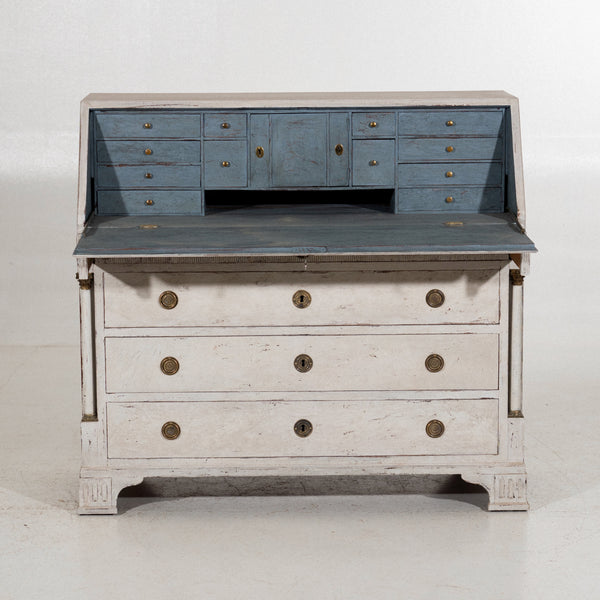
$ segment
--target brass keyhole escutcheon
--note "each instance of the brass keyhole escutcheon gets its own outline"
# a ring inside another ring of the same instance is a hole
[[[300,437],[307,437],[311,434],[313,430],[313,426],[311,422],[305,419],[299,419],[294,425],[294,432]]]
[[[159,298],[159,302],[162,308],[170,310],[176,307],[178,303],[178,297],[176,293],[172,291],[169,290],[162,292]]]
[[[302,373],[305,373],[311,370],[313,366],[313,360],[309,355],[305,354],[300,354],[295,358],[294,362],[294,366],[296,370]]]
[[[181,432],[181,428],[177,423],[173,421],[165,422],[162,427],[161,432],[164,438],[168,440],[175,440],[180,436]]]
[[[425,429],[428,436],[432,438],[438,438],[442,436],[445,430],[444,424],[440,421],[435,419],[428,422]]]
[[[444,367],[444,359],[440,355],[436,354],[431,354],[426,358],[425,363],[426,369],[431,372],[434,373],[440,372]]]
[[[147,148],[144,150],[144,154],[147,155],[152,155],[153,153],[152,149],[151,148]]]
[[[445,298],[443,292],[437,289],[432,289],[427,293],[426,298],[426,302],[429,306],[433,308],[437,308],[443,305]]]
[[[335,151],[336,155],[340,156],[343,155],[344,149],[343,145],[341,144],[337,144],[335,147]]]
[[[179,369],[179,363],[177,359],[173,357],[166,357],[161,360],[160,367],[161,371],[166,375],[173,375],[177,373]]]
[[[311,303],[312,299],[310,293],[304,290],[299,290],[294,293],[292,300],[293,304],[298,308],[302,309],[308,307]]]
[[[255,151],[256,155],[258,158],[262,158],[264,155],[264,148],[261,146],[257,146]]]

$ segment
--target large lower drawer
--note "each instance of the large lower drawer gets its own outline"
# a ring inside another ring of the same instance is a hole
[[[460,271],[368,271],[311,273],[297,272],[185,273],[104,273],[105,327],[240,326],[276,326],[393,324],[428,324],[497,323],[499,319],[499,271],[494,268]]]
[[[365,401],[347,402],[325,401],[289,401],[178,403],[159,402],[145,403],[116,403],[108,405],[108,458],[170,458],[312,456],[349,456],[498,454],[498,399],[469,400],[397,401]],[[295,433],[307,434],[312,426],[312,432],[304,438]],[[308,422],[294,427],[301,419]]]
[[[498,334],[486,334],[330,335],[198,337],[163,337],[127,338],[109,337],[105,339],[106,363],[106,392],[113,393],[192,392],[211,391],[249,392],[254,391],[407,390],[437,390],[498,389]]]

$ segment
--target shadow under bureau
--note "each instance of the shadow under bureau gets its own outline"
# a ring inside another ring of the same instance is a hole
[[[116,513],[119,490],[150,477],[289,475],[457,474],[489,491],[489,510],[527,510],[522,407],[522,324],[523,280],[535,245],[526,236],[518,100],[505,92],[448,93],[151,95],[93,94],[82,101],[77,247],[76,252],[80,293],[83,415],[80,513]]]

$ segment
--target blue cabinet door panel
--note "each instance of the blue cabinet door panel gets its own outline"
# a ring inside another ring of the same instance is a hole
[[[328,179],[328,186],[347,186],[349,183],[349,158],[350,154],[349,141],[349,117],[348,113],[330,113],[329,118],[329,143],[327,159]]]
[[[274,187],[304,187],[327,186],[327,114],[313,113],[297,113],[293,114],[271,114],[271,182]]]
[[[201,176],[200,166],[185,166],[179,165],[175,166],[155,165],[121,166],[117,165],[99,165],[97,169],[97,184],[99,188],[143,188],[166,187],[199,188]]]
[[[403,187],[409,186],[466,185],[497,186],[502,184],[502,163],[481,163],[444,163],[422,164],[409,164],[403,163],[398,165],[398,186]]]
[[[200,137],[201,129],[201,118],[200,114],[193,115],[174,112],[150,111],[137,111],[117,112],[96,112],[96,139],[110,138],[133,139],[172,138],[194,139]]]
[[[406,109],[398,111],[398,135],[450,136],[459,135],[496,136],[503,134],[503,125],[504,109],[477,110],[445,109]]]
[[[97,162],[102,163],[137,164],[168,163],[175,163],[200,164],[201,141],[189,141],[177,140],[173,141],[157,140],[138,141],[128,140],[99,140],[97,144]]]

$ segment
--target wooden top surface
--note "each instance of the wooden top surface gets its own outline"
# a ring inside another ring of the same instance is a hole
[[[421,106],[459,106],[512,105],[517,102],[516,97],[503,91],[444,91],[422,92],[400,92],[385,91],[381,92],[329,92],[273,93],[218,93],[196,94],[108,94],[96,93],[86,96],[81,103],[88,108],[219,108],[328,107]]]
[[[516,224],[514,216],[506,213],[496,214],[412,213],[396,214],[357,206],[323,205],[302,205],[292,207],[262,206],[222,209],[206,216],[114,217],[94,217],[86,228],[75,250],[74,255],[90,257],[137,256],[275,255],[386,253],[400,254],[413,253],[509,253],[536,252],[535,246]]]

